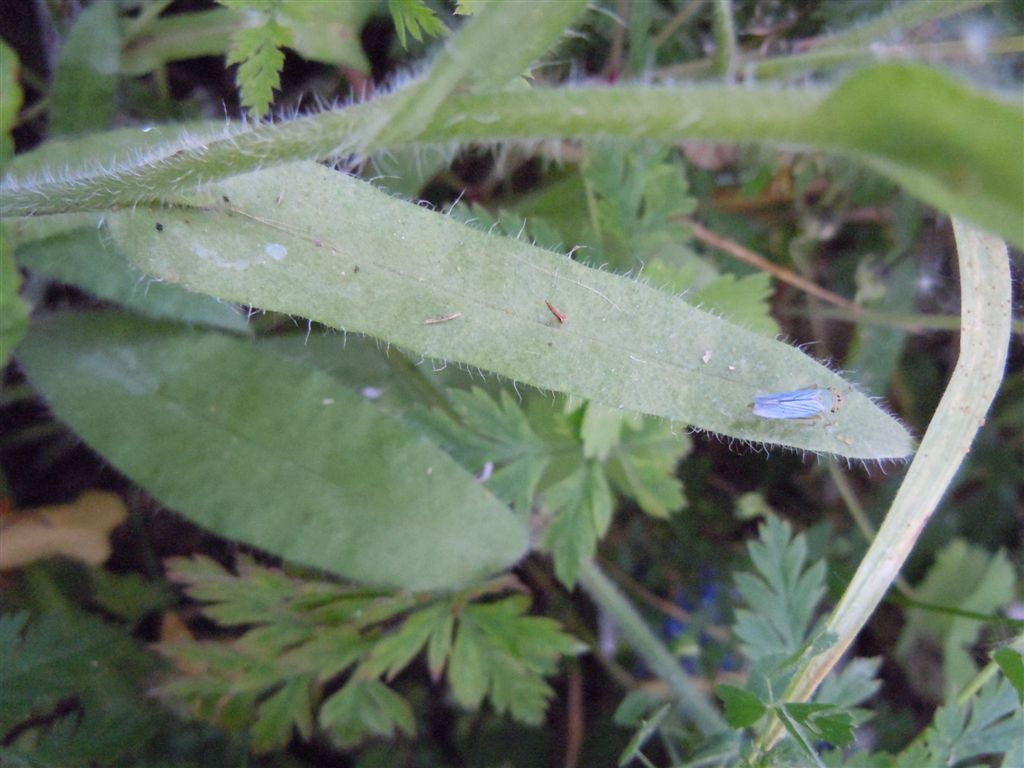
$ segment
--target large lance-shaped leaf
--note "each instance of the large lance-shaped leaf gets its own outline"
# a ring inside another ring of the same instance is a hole
[[[34,327],[19,349],[19,359],[56,414],[110,462],[166,504],[221,535],[264,548],[294,562],[318,567],[367,583],[419,590],[450,587],[467,583],[513,564],[527,548],[525,524],[438,447],[321,372],[306,369],[255,345],[223,336],[116,315],[74,316]]]
[[[796,349],[732,325],[669,294],[628,279],[583,266],[566,257],[471,229],[442,215],[390,197],[363,182],[308,162],[237,177],[204,190],[205,206],[126,210],[107,218],[118,244],[148,273],[226,299],[303,316],[399,344],[423,356],[473,365],[543,388],[581,395],[605,404],[660,416],[733,437],[864,459],[899,458],[910,453],[910,439],[901,425],[834,373]],[[770,422],[753,416],[749,405],[754,395],[811,386],[834,386],[843,392],[846,401],[839,414],[812,424]],[[549,302],[567,316],[562,325],[544,303]]]

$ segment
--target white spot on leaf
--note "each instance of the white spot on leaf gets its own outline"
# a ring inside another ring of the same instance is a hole
[[[281,261],[286,257],[288,252],[286,247],[284,245],[277,243],[270,243],[266,245],[264,249],[267,255],[271,257],[275,261]]]

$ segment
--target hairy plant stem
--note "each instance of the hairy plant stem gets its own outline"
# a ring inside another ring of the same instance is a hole
[[[726,730],[726,722],[681,667],[679,662],[652,632],[636,609],[593,561],[582,566],[579,573],[579,583],[593,601],[609,614],[619,627],[630,646],[659,677],[669,686],[684,717],[690,719],[701,732],[706,735]]]
[[[174,202],[180,195],[192,195],[202,184],[262,168],[305,159],[341,158],[375,152],[414,141],[426,144],[511,139],[535,139],[604,135],[653,139],[784,140],[794,135],[800,120],[815,108],[828,91],[810,90],[773,92],[770,98],[755,89],[689,87],[667,88],[625,87],[621,88],[537,90],[449,97],[414,138],[405,133],[391,145],[381,128],[392,116],[406,113],[414,99],[408,88],[363,104],[294,119],[286,122],[212,128],[202,133],[183,133],[180,138],[136,157],[107,159],[81,171],[8,178],[3,183],[0,213],[7,217],[104,210],[143,203]]]

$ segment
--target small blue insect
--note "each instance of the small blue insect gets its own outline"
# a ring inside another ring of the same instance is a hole
[[[843,400],[842,394],[834,387],[830,386],[826,388],[815,387],[755,397],[752,407],[754,415],[764,418],[790,420],[806,423],[811,423],[825,418],[826,413],[835,414],[841,407]]]

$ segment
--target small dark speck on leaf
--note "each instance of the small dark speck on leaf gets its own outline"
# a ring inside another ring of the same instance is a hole
[[[223,202],[226,203],[230,203],[230,200],[228,196],[227,195],[223,195],[222,198]]]
[[[156,222],[155,227],[156,231],[161,232],[165,229],[162,223]]]
[[[356,264],[353,268],[353,273],[357,274],[360,270],[360,267],[357,265]]]

